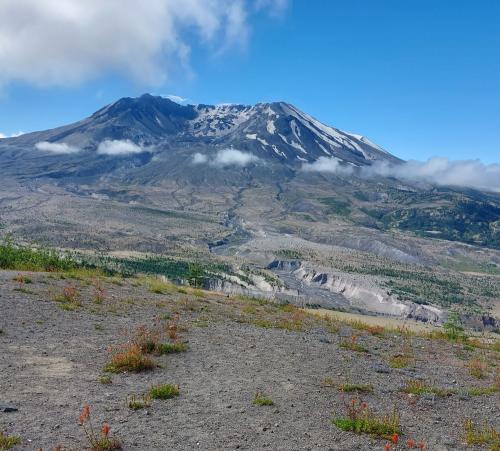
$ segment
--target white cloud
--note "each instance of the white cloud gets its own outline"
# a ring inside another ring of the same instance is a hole
[[[249,0],[149,0],[145,3],[134,0],[0,0],[0,85],[14,81],[22,81],[41,86],[58,85],[74,85],[112,71],[124,74],[147,85],[162,84],[173,68],[188,68],[190,47],[185,37],[189,36],[212,50],[225,49],[244,44],[248,36],[250,16],[256,12],[255,1]],[[272,12],[283,4],[283,0],[277,0],[278,3],[257,1]]]
[[[199,153],[195,153],[193,156],[193,161],[192,159],[193,164],[204,164],[208,162],[208,158],[206,155]]]
[[[400,179],[417,181],[421,180],[440,185],[461,186],[491,191],[500,192],[500,164],[485,164],[478,160],[450,160],[446,158],[436,157],[423,162],[412,160],[399,165],[391,165],[380,163],[374,165],[370,167],[364,168],[363,173],[366,176],[378,175],[387,176],[392,176]]]
[[[164,96],[168,99],[174,102],[181,104],[186,102],[190,99],[186,98],[184,98],[180,96],[172,94],[171,94]]]
[[[76,147],[63,142],[61,143],[56,143],[45,141],[37,142],[34,147],[38,150],[55,154],[71,154],[79,152],[80,149]]]
[[[378,176],[393,177],[403,180],[414,181],[425,181],[437,185],[444,185],[468,187],[488,191],[500,192],[500,164],[485,164],[478,160],[450,160],[446,158],[436,157],[423,162],[412,160],[399,164],[394,165],[384,162],[376,162],[372,165],[363,167],[358,170],[353,166],[341,165],[336,158],[319,157],[315,162],[303,165],[302,170],[312,172],[334,173],[348,175],[355,172],[366,178]]]
[[[97,153],[102,155],[117,156],[136,154],[138,154],[149,151],[149,150],[142,147],[136,144],[129,140],[105,140],[99,144],[97,149]]]
[[[325,157],[321,156],[315,161],[311,163],[306,163],[302,166],[302,170],[308,172],[336,173],[349,174],[353,173],[353,167],[344,165],[341,164],[338,159],[331,157]]]
[[[9,135],[8,135],[1,133],[0,134],[0,139],[8,138],[12,137],[16,137],[20,136],[24,134],[24,132],[20,131],[19,132],[13,133]]]
[[[203,164],[207,163],[212,166],[219,167],[235,166],[244,167],[252,163],[256,163],[260,161],[260,159],[251,153],[241,151],[234,149],[223,149],[218,151],[213,159],[209,160],[208,156],[200,153],[193,154],[193,164]]]

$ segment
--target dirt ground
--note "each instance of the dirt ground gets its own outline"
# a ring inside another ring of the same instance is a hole
[[[15,406],[17,411],[0,413],[0,432],[21,437],[22,443],[12,448],[25,450],[84,449],[88,446],[77,419],[84,403],[89,404],[96,429],[106,420],[110,425],[112,435],[120,439],[125,450],[383,450],[387,440],[369,435],[342,431],[330,422],[333,418],[345,416],[345,403],[358,396],[377,414],[391,413],[396,408],[400,415],[402,444],[409,438],[424,442],[431,451],[465,449],[463,423],[469,418],[478,423],[500,428],[499,393],[471,395],[470,388],[494,386],[500,353],[481,349],[470,349],[461,344],[391,334],[380,337],[341,324],[336,331],[320,319],[247,299],[234,299],[207,293],[170,289],[164,294],[153,294],[144,280],[134,279],[101,281],[103,301],[97,304],[93,299],[97,282],[91,278],[69,279],[43,273],[28,275],[30,283],[13,281],[18,272],[1,271],[0,277],[0,405]],[[111,374],[112,384],[101,384],[104,366],[110,357],[108,347],[126,341],[126,333],[159,317],[167,322],[178,315],[181,340],[190,345],[187,352],[153,357],[160,366],[151,372]],[[162,383],[180,384],[180,395],[174,399],[152,400],[150,407],[132,411],[126,404],[127,396],[147,393],[152,386]],[[407,381],[416,379],[451,392],[445,396],[409,395],[402,391]],[[76,287],[79,306],[68,310],[57,299],[64,287]],[[338,391],[337,383],[371,384],[374,391],[360,395]],[[404,368],[392,368],[387,364],[390,356],[412,355],[412,363]],[[475,358],[486,362],[483,378],[472,376],[468,366]],[[252,404],[256,392],[262,392],[275,402],[271,407]],[[359,352],[340,346],[351,339],[366,350]]]

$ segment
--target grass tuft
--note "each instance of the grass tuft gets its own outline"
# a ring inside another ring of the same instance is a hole
[[[108,375],[103,375],[98,378],[98,382],[104,385],[107,385],[112,384],[112,378]]]
[[[21,438],[17,436],[9,436],[0,431],[0,450],[7,450],[15,446],[16,445],[21,443]]]
[[[148,395],[139,395],[141,396],[134,395],[130,395],[127,399],[127,407],[133,410],[139,410],[150,406],[150,401],[151,397]]]
[[[186,343],[180,342],[176,342],[174,343],[161,343],[156,346],[156,351],[160,354],[177,353],[184,352],[188,350],[188,346]]]
[[[353,399],[349,402],[345,402],[346,412],[346,416],[332,419],[332,423],[340,429],[352,432],[370,434],[386,438],[390,437],[394,434],[399,434],[400,426],[400,418],[399,413],[395,410],[390,414],[380,415],[376,414],[369,409],[366,403]]]
[[[471,360],[470,361],[468,365],[470,373],[473,377],[480,379],[485,378],[487,374],[488,366],[486,361],[482,359],[476,358]]]
[[[165,384],[152,387],[149,393],[150,397],[154,399],[159,399],[163,400],[172,398],[178,396],[180,392],[178,385],[168,384]]]
[[[254,397],[254,398],[252,402],[254,405],[263,406],[270,406],[274,405],[274,401],[260,392],[257,392]]]
[[[143,354],[139,346],[132,344],[121,349],[113,350],[111,360],[103,369],[107,372],[115,373],[128,372],[135,372],[135,373],[154,369],[156,365],[154,361],[149,357]]]
[[[491,451],[500,451],[500,433],[493,427],[486,424],[481,427],[476,426],[470,419],[465,421],[464,426],[464,438],[467,445],[485,445],[489,446]]]
[[[373,386],[369,384],[359,384],[345,383],[340,385],[339,385],[338,389],[343,392],[348,392],[346,393],[355,392],[364,392],[364,393],[373,391]]]
[[[424,381],[418,380],[410,380],[406,382],[406,386],[402,391],[409,394],[417,395],[418,396],[426,394],[433,394],[439,397],[445,397],[452,393],[452,391],[428,385]]]

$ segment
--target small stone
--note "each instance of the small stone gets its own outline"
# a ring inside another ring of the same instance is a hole
[[[374,363],[373,366],[374,371],[378,373],[390,373],[390,368],[388,365],[381,363]]]
[[[8,405],[1,405],[0,403],[0,411],[3,412],[14,412],[18,411],[18,408],[14,406]]]

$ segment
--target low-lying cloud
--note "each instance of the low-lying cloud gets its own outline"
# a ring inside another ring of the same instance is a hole
[[[18,137],[24,134],[24,132],[20,131],[19,132],[13,133],[9,135],[3,134],[5,133],[0,133],[0,139],[10,138],[17,137]]]
[[[150,151],[136,144],[129,140],[105,140],[99,144],[97,149],[97,153],[101,155],[116,156],[123,156],[137,154]]]
[[[302,170],[309,172],[333,173],[350,174],[353,172],[353,166],[346,166],[345,164],[341,164],[337,158],[331,157],[325,157],[321,156],[315,161],[311,163],[306,163],[302,166]]]
[[[500,164],[485,164],[478,160],[450,160],[446,158],[436,157],[423,162],[412,160],[399,164],[391,164],[384,162],[376,162],[372,165],[363,167],[358,170],[360,176],[368,178],[377,176],[392,177],[409,181],[423,181],[438,185],[460,186],[496,192],[500,192]],[[353,173],[356,169],[352,166],[342,165],[336,158],[321,157],[313,163],[304,164],[302,170],[309,172],[335,173],[347,175]]]
[[[34,147],[38,150],[55,154],[73,154],[79,152],[80,150],[79,148],[68,144],[63,142],[59,143],[44,141],[36,143]]]
[[[217,152],[211,161],[207,155],[199,153],[194,154],[193,159],[193,164],[209,164],[216,167],[222,167],[233,166],[244,167],[252,163],[256,163],[260,161],[260,159],[251,153],[233,149],[222,149]]]
[[[375,175],[390,176],[405,180],[411,180],[416,181],[421,180],[440,185],[448,185],[461,186],[498,192],[500,192],[500,164],[485,164],[478,160],[457,160],[455,161],[444,158],[436,157],[423,162],[411,160],[401,165],[376,164],[364,171]]]

